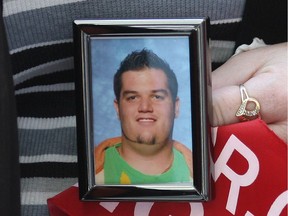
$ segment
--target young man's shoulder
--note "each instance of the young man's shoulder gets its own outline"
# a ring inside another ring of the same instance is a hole
[[[105,150],[110,147],[114,146],[120,143],[121,143],[121,137],[112,137],[114,138],[110,138],[103,141],[94,148],[94,162],[95,170],[96,174],[97,174],[103,170],[104,166]],[[192,152],[188,147],[181,143],[177,141],[173,140],[173,147],[183,155],[190,170],[190,172],[192,172],[192,169],[193,165]],[[191,175],[194,174],[192,173],[191,173]]]
[[[114,138],[110,138],[103,141],[99,144],[96,145],[94,149],[94,162],[95,170],[96,174],[103,170],[104,164],[105,150],[110,147],[114,146],[119,143],[121,142],[121,137],[112,137]]]

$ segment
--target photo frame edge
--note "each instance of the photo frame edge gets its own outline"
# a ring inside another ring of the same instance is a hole
[[[88,176],[89,170],[94,165],[91,165],[91,150],[87,141],[85,128],[79,128],[79,125],[85,124],[85,115],[78,114],[85,111],[82,106],[85,106],[84,101],[85,94],[80,94],[83,90],[85,83],[82,75],[81,77],[81,81],[78,80],[76,86],[76,92],[78,100],[82,103],[78,103],[77,116],[77,145],[79,168],[79,185],[80,193],[79,197],[83,200],[91,199],[90,191],[95,189],[95,185],[92,184],[93,180],[85,178],[85,176]],[[83,40],[83,35],[79,39],[79,34],[83,34],[81,28],[82,25],[86,25],[84,20],[80,22],[74,21],[74,42],[76,43],[75,48],[75,62],[76,80],[80,77],[79,72],[83,70],[83,60],[84,56],[79,57],[80,48],[82,53]],[[211,191],[210,186],[211,182],[210,171],[210,167],[207,167],[207,169],[202,170],[204,181],[198,189],[198,196],[191,201],[209,201],[211,198]],[[209,166],[209,156],[210,152],[209,147],[210,144],[206,144],[202,149],[201,156],[205,163]],[[205,17],[201,22],[196,25],[202,25],[200,30],[204,28],[206,32],[201,32],[200,36],[202,39],[200,40],[207,40],[208,38],[206,30],[207,20]],[[204,76],[211,72],[205,67],[209,66],[209,57],[205,54],[203,55],[207,62],[201,67],[204,67],[204,71],[206,71]],[[202,104],[203,108],[207,112],[210,105],[208,101],[208,104]],[[116,199],[125,200],[129,200],[130,198],[126,198],[110,198],[107,200],[118,200]],[[209,92],[205,92],[206,96],[204,97],[210,97]],[[181,194],[175,200],[181,200]],[[207,118],[205,121],[206,129],[207,131]],[[158,198],[155,200],[167,199],[164,197],[162,198]],[[85,172],[80,168],[85,166]],[[143,24],[143,20],[139,20],[140,23]],[[205,41],[204,44],[207,45],[208,41]],[[153,197],[147,199],[149,200],[153,200]],[[124,21],[129,23],[129,19]],[[83,143],[84,141],[85,148],[83,148]],[[172,196],[167,198],[171,200]],[[91,20],[87,23],[90,25]],[[135,24],[135,20],[131,23]],[[136,199],[133,196],[131,199]],[[173,18],[174,22],[177,20]],[[86,166],[88,162],[90,165]],[[106,200],[103,198],[99,200]],[[165,22],[169,22],[167,21],[165,18]],[[198,18],[196,22],[199,22]],[[206,131],[205,133],[211,133]],[[211,142],[208,139],[207,142]],[[139,198],[140,201],[143,198]],[[191,197],[186,199],[189,200]],[[114,22],[110,20],[109,22]],[[201,78],[205,79],[204,77]],[[210,100],[209,98],[206,99]]]

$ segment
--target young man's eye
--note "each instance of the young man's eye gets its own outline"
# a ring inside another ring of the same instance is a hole
[[[137,96],[133,95],[134,96],[129,96],[128,95],[127,100],[130,101],[136,100]]]
[[[163,100],[164,98],[164,96],[160,95],[154,95],[153,98],[157,100]]]

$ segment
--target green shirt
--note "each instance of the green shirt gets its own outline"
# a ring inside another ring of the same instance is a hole
[[[121,157],[117,150],[117,148],[122,144],[118,144],[105,150],[104,176],[104,184],[140,184],[163,183],[188,182],[192,182],[192,178],[190,176],[190,172],[183,155],[177,150],[173,147],[174,159],[172,165],[169,170],[168,170],[162,174],[156,175],[148,175],[144,174],[133,168]]]

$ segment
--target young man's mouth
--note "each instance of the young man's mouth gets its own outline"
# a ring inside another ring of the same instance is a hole
[[[142,118],[137,118],[137,122],[141,122],[146,123],[147,122],[148,123],[152,122],[156,122],[156,119],[154,118],[148,118],[140,117]]]

